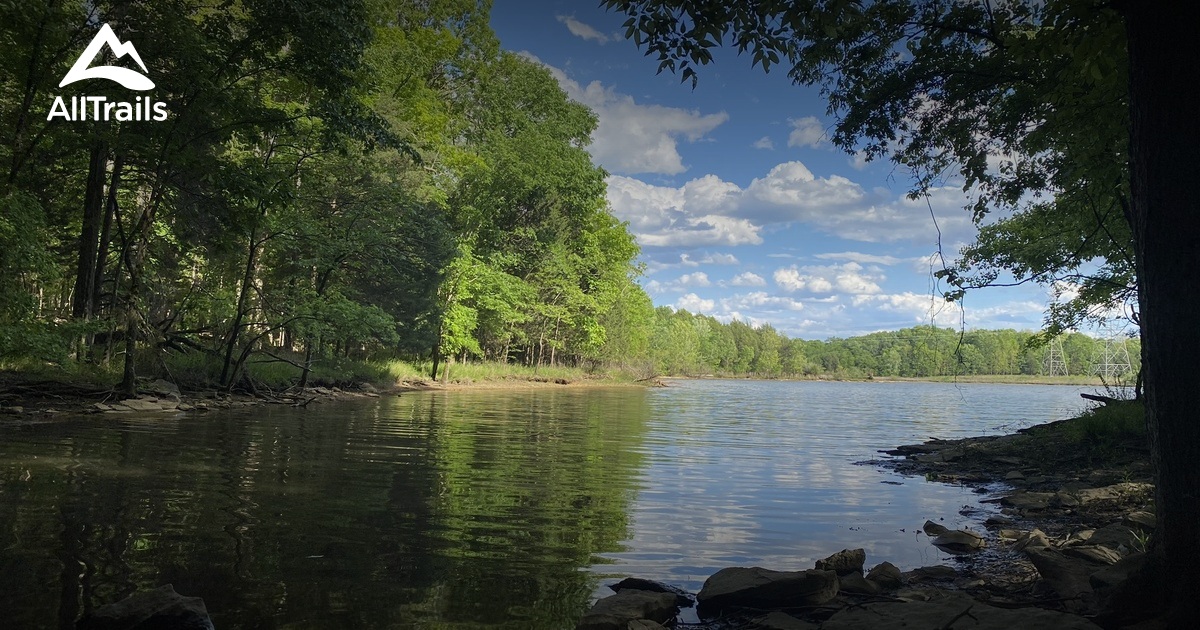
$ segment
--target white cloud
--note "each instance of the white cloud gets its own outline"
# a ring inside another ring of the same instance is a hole
[[[799,267],[795,265],[778,269],[773,273],[773,278],[779,287],[789,292],[806,291],[813,293],[830,293],[834,291],[856,295],[876,294],[882,291],[878,283],[886,278],[875,269],[866,269],[856,262],[839,265]]]
[[[585,40],[595,41],[603,45],[609,42],[610,38],[593,27],[576,19],[572,16],[557,15],[556,18],[559,22],[564,24],[572,34]]]
[[[598,127],[593,133],[592,143],[587,149],[596,161],[611,172],[624,174],[651,173],[674,175],[683,172],[687,169],[677,148],[679,140],[694,142],[699,141],[729,118],[728,113],[703,114],[698,111],[655,105],[638,104],[633,98],[595,80],[584,86],[568,77],[561,69],[545,65],[570,98],[587,106],[595,112],[598,118]],[[536,57],[526,55],[536,61]]]
[[[920,241],[930,245],[938,238],[929,209],[934,211],[945,251],[951,251],[955,243],[963,242],[975,232],[968,213],[962,207],[970,201],[960,188],[943,187],[930,190],[929,199],[896,198],[886,189],[867,190],[843,176],[816,177],[802,162],[792,161],[779,164],[744,188],[711,174],[693,179],[679,187],[652,185],[633,178],[617,175],[608,177],[608,199],[614,215],[630,222],[630,228],[642,246],[729,246],[762,243],[761,229],[770,224],[803,223],[841,238],[865,242]]]
[[[761,243],[760,228],[748,220],[719,214],[716,199],[710,195],[722,196],[728,190],[713,184],[712,179],[694,180],[680,188],[655,186],[630,177],[610,176],[608,180],[608,201],[615,217],[628,222],[639,243],[647,247],[720,245],[729,246]],[[694,182],[699,182],[694,188],[690,188]]]
[[[805,146],[815,148],[819,146],[825,138],[825,129],[819,119],[813,116],[808,116],[797,119],[789,119],[792,129],[789,135],[788,142],[789,147]]]
[[[738,313],[740,309],[760,309],[770,311],[786,310],[791,311],[799,311],[804,309],[803,303],[788,297],[772,296],[764,292],[758,291],[722,299],[721,303],[722,309],[732,314]]]
[[[752,147],[757,149],[772,150],[774,149],[774,145],[772,140],[768,137],[764,136],[752,144]]]
[[[679,298],[674,305],[677,310],[686,310],[693,313],[711,312],[715,307],[716,304],[714,300],[701,298],[694,293],[688,293]]]
[[[886,255],[876,255],[857,252],[831,252],[816,254],[813,257],[824,260],[842,260],[864,264],[895,265],[906,262],[913,262],[912,258],[902,258]],[[923,257],[919,259],[923,262],[927,262],[926,258]]]
[[[866,153],[862,151],[856,151],[848,160],[849,165],[856,170],[861,170],[865,169],[869,162],[868,161]]]
[[[682,287],[707,287],[711,285],[711,283],[706,273],[700,271],[689,274],[683,274],[677,281],[678,285]]]
[[[733,286],[753,286],[757,287],[766,286],[766,282],[765,279],[751,272],[745,272],[735,276],[729,283]]]

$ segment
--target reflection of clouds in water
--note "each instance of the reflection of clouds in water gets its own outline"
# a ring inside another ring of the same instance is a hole
[[[1062,418],[1078,407],[1075,388],[917,383],[861,383],[692,381],[653,392],[648,434],[640,446],[648,455],[632,520],[633,536],[623,553],[608,555],[619,564],[604,567],[602,571],[656,578],[696,589],[712,571],[729,565],[759,565],[780,569],[809,569],[814,561],[844,548],[863,547],[868,551],[868,567],[886,560],[906,569],[950,560],[916,533],[926,518],[957,528],[974,524],[958,513],[964,506],[979,507],[978,496],[967,489],[898,476],[853,462],[876,458],[878,450],[925,439],[995,433],[995,428],[1018,419],[1032,423]],[[903,478],[901,486],[880,483]]]

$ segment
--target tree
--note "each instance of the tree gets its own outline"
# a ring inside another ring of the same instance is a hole
[[[1026,196],[1099,189],[1119,204],[1121,188],[1129,181],[1128,204],[1122,209],[1132,234],[1143,354],[1146,414],[1155,471],[1158,520],[1153,549],[1173,622],[1181,626],[1195,615],[1200,577],[1190,568],[1200,564],[1200,504],[1194,492],[1200,485],[1200,425],[1191,413],[1195,374],[1192,358],[1200,352],[1200,294],[1191,290],[1190,266],[1200,259],[1200,201],[1188,187],[1189,175],[1200,168],[1200,122],[1179,86],[1195,84],[1200,75],[1190,36],[1200,16],[1196,3],[1062,0],[1034,3],[887,0],[878,2],[801,0],[785,3],[761,0],[725,4],[703,0],[605,0],[603,5],[627,12],[626,35],[660,59],[660,66],[695,82],[697,66],[713,61],[710,49],[726,38],[764,68],[785,63],[794,82],[821,85],[838,120],[834,143],[914,169],[917,195],[947,173],[956,173],[977,196],[976,214],[995,206],[1018,206]],[[1098,92],[1094,83],[1111,82],[1115,73],[1118,102],[1128,102],[1128,153],[1119,134],[1091,134],[1089,108]],[[992,170],[987,161],[1004,155],[1008,164]],[[1065,76],[1073,67],[1086,73],[1084,80]],[[1089,152],[1107,156],[1100,161],[1076,158]],[[1121,76],[1129,76],[1127,93],[1120,93]],[[1109,204],[1101,202],[1094,209],[1107,214]]]

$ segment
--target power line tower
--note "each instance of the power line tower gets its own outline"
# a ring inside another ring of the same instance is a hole
[[[1105,336],[1104,345],[1093,364],[1093,372],[1105,379],[1114,379],[1132,371],[1131,365],[1125,338],[1117,333],[1104,329]]]
[[[1056,337],[1050,340],[1045,357],[1045,373],[1049,376],[1064,376],[1068,375],[1067,367],[1060,337]]]

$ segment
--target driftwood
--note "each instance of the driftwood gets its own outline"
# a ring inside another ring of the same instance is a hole
[[[1098,402],[1100,402],[1106,405],[1113,403],[1118,403],[1129,402],[1129,400],[1100,395],[1084,393],[1080,393],[1081,398]]]

